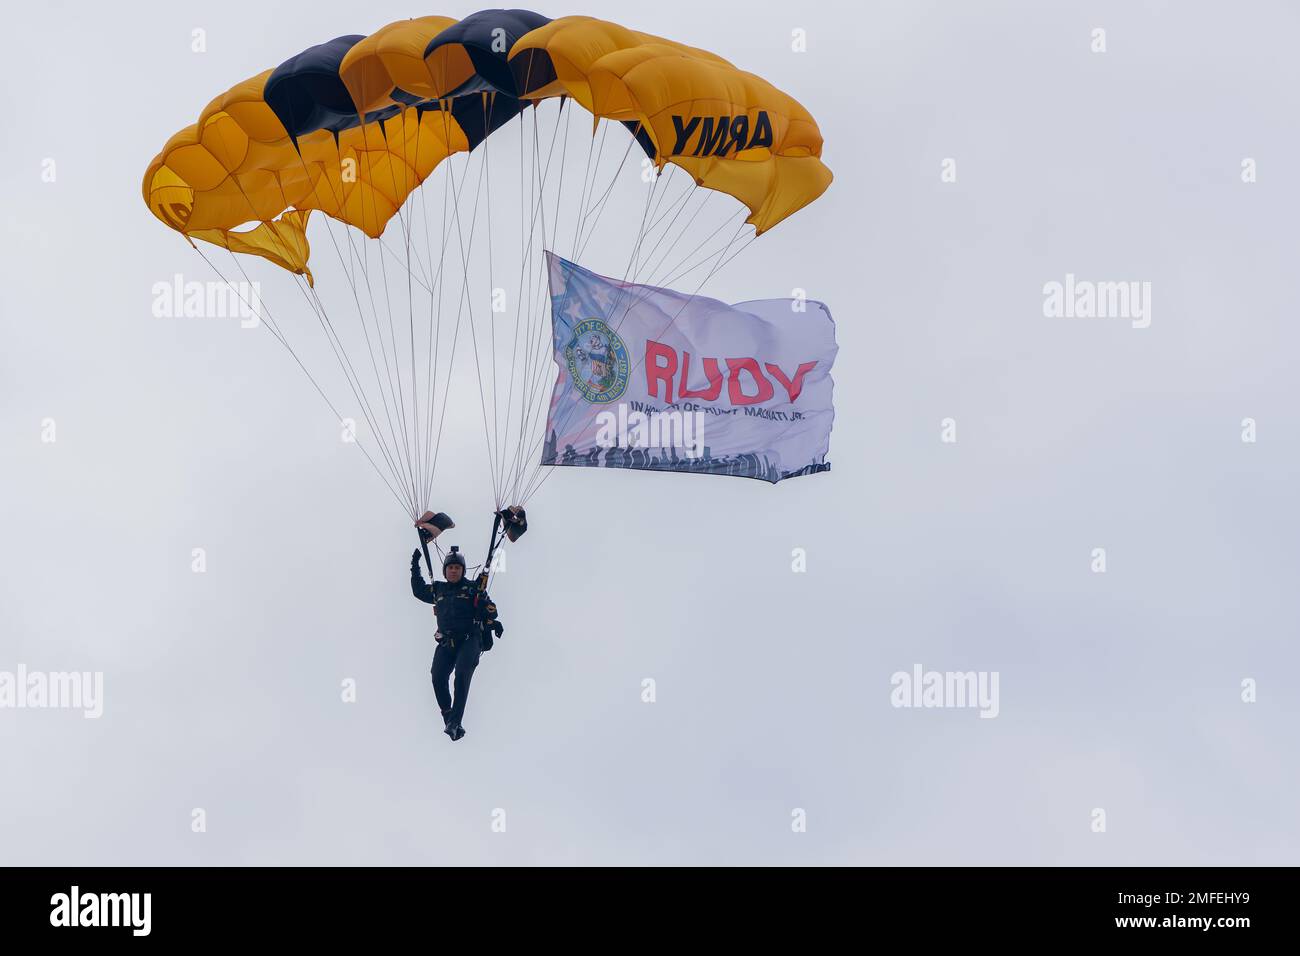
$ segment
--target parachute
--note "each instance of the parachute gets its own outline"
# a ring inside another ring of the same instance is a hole
[[[344,403],[360,417],[358,443],[384,484],[414,523],[433,517],[434,478],[449,407],[485,435],[493,492],[494,544],[526,530],[523,507],[545,480],[539,452],[547,391],[545,252],[567,245],[570,260],[590,250],[629,280],[672,282],[707,269],[697,289],[754,239],[818,198],[831,182],[816,121],[794,98],[714,53],[583,15],[551,19],[525,10],[488,10],[460,19],[434,15],[392,23],[367,36],[348,34],[311,47],[217,96],[160,150],[143,175],[143,201],[160,222],[182,234],[226,283],[261,259],[289,272],[307,304],[305,323],[266,308],[262,321],[298,362],[336,416]],[[342,388],[328,392],[308,348],[334,358]],[[479,394],[481,417],[452,388],[458,374]],[[464,338],[473,350],[473,377],[454,362]],[[223,265],[197,241],[226,250],[230,260]],[[313,320],[322,334],[306,344]]]

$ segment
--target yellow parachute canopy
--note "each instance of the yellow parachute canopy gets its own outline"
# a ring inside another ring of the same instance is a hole
[[[173,136],[144,173],[143,198],[155,217],[190,238],[207,240],[236,252],[261,256],[309,280],[306,214],[315,209],[377,238],[408,197],[449,156],[472,149],[530,102],[568,96],[597,117],[626,123],[659,167],[671,162],[687,171],[699,186],[729,194],[748,207],[756,234],[765,231],[823,194],[832,179],[821,159],[822,139],[816,123],[799,103],[767,82],[712,53],[582,15],[555,20],[519,10],[482,12],[459,22],[439,15],[391,23],[368,37],[345,36],[311,48],[281,65],[237,84],[207,105],[195,123]]]

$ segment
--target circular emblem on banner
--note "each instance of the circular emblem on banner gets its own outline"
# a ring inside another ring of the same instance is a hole
[[[590,404],[605,404],[615,401],[623,395],[629,379],[629,365],[627,349],[620,337],[601,320],[593,318],[579,322],[565,350],[567,365],[575,388]]]

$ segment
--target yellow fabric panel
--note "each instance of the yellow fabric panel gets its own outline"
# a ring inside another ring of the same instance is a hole
[[[816,157],[792,157],[776,156],[764,161],[750,164],[740,160],[726,160],[715,158],[675,157],[672,162],[691,173],[697,183],[734,196],[752,211],[747,221],[761,234],[819,197],[833,181],[831,171]]]
[[[817,198],[828,187],[833,175],[819,160],[823,142],[815,120],[797,101],[754,74],[744,72],[714,54],[588,17],[566,17],[524,35],[510,51],[512,61],[532,50],[546,50],[557,79],[528,94],[534,100],[567,94],[599,118],[639,122],[655,146],[660,165],[670,162],[687,170],[701,186],[731,194],[751,210],[749,221],[759,234]],[[733,142],[732,132],[745,133],[743,140]]]
[[[270,70],[231,89],[208,105],[200,122],[175,134],[148,168],[143,183],[144,200],[156,217],[175,230],[231,249],[261,256],[304,275],[308,245],[292,236],[307,223],[281,226],[294,210],[319,210],[376,238],[407,197],[448,155],[469,149],[467,139],[450,112],[425,111],[416,123],[417,110],[408,109],[381,124],[373,123],[343,131],[338,139],[323,129],[299,138],[297,150],[260,96]],[[274,226],[266,231],[232,232],[253,221]],[[413,32],[403,38],[409,46],[419,42]],[[252,136],[239,117],[247,119],[257,132]]]
[[[147,171],[144,183],[144,200],[158,218],[172,228],[182,232],[186,228],[192,209],[194,190],[175,173],[156,160]]]
[[[416,123],[417,110],[411,108],[384,123],[382,131],[377,123],[343,131],[336,146],[330,134],[318,138],[316,133],[299,141],[303,154],[298,168],[308,174],[311,194],[295,198],[294,205],[301,209],[319,209],[335,218],[355,226],[373,238],[378,236],[412,190],[419,186],[448,155],[469,148],[464,133],[448,112],[426,111]]]
[[[198,238],[226,248],[233,252],[260,256],[296,274],[304,275],[309,283],[314,285],[314,280],[307,264],[310,249],[305,230],[310,212],[291,210],[275,221],[262,223],[250,231],[240,232],[216,229],[195,231],[189,234],[191,238]]]
[[[434,36],[456,23],[456,19],[440,16],[429,16],[389,24],[356,44],[347,54],[340,65],[339,74],[361,115],[390,105],[394,102],[390,96],[394,87],[420,97],[436,97],[429,70],[424,61],[424,51]]]
[[[249,151],[250,139],[237,122],[230,116],[222,111],[199,123],[199,141],[203,148],[227,171],[238,168],[244,161]]]
[[[557,19],[521,37],[511,49],[511,59],[530,49],[545,49],[555,64],[558,80],[532,93],[532,98],[545,98],[566,94],[571,96],[590,111],[590,99],[584,97],[587,75],[596,62],[610,53],[647,44],[664,46],[686,56],[727,66],[732,64],[718,55],[674,41],[629,29],[614,23],[585,16],[571,16]]]
[[[268,143],[277,143],[287,138],[287,134],[277,117],[263,99],[263,89],[273,70],[268,70],[237,84],[210,102],[200,114],[199,121],[200,127],[212,114],[221,113],[229,114],[251,140]]]
[[[437,48],[425,61],[429,71],[432,93],[426,94],[436,98],[445,96],[468,81],[476,72],[468,53],[462,45],[455,43],[448,43]]]
[[[203,191],[217,187],[226,177],[228,172],[214,155],[198,141],[190,144],[180,145],[168,154],[167,164],[180,178],[189,184],[197,191]]]

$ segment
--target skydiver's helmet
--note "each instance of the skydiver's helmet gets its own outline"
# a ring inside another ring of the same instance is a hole
[[[445,578],[447,570],[450,565],[458,565],[461,569],[463,575],[466,570],[466,563],[457,546],[451,546],[449,553],[444,558],[442,567]]]

